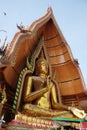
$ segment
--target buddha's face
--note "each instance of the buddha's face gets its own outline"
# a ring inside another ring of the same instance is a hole
[[[37,63],[36,68],[37,75],[38,74],[42,74],[40,73],[47,75],[48,73],[48,65],[46,60],[41,60],[41,61]]]

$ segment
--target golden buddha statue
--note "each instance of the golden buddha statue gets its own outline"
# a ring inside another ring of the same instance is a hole
[[[23,95],[23,101],[22,114],[26,115],[27,117],[31,116],[40,117],[38,116],[45,117],[59,117],[76,118],[80,118],[82,119],[86,117],[86,113],[82,110],[80,110],[74,107],[69,107],[65,105],[58,103],[58,98],[56,85],[52,78],[49,74],[49,69],[48,63],[44,58],[40,58],[36,63],[36,69],[35,67],[36,76],[29,76],[27,75],[24,86]]]

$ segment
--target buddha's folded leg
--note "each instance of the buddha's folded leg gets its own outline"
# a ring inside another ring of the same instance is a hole
[[[61,111],[50,109],[46,109],[42,108],[39,106],[34,105],[30,104],[25,104],[23,107],[23,113],[25,113],[27,115],[32,116],[30,115],[35,116],[39,116],[50,117],[48,116],[53,117],[63,117],[72,118],[75,116],[69,111]]]

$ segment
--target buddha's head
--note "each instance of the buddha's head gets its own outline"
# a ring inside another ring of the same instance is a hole
[[[48,63],[45,58],[41,58],[37,60],[36,65],[36,72],[38,75],[42,73],[42,74],[47,75],[48,75]]]

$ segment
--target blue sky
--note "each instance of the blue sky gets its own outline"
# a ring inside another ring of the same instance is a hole
[[[0,32],[0,46],[1,46],[3,42],[5,37],[7,36],[7,43],[10,43],[13,38],[14,35],[18,30],[16,26],[18,24],[22,23],[25,27],[29,26],[32,22],[36,20],[42,16],[46,13],[48,7],[51,6],[56,20],[62,32],[72,51],[74,58],[78,59],[80,66],[81,71],[83,75],[86,85],[87,87],[87,62],[86,58],[87,54],[87,15],[87,0],[30,0],[0,0],[0,30],[4,30],[7,32],[1,31]],[[4,12],[6,12],[6,15],[4,15]]]

